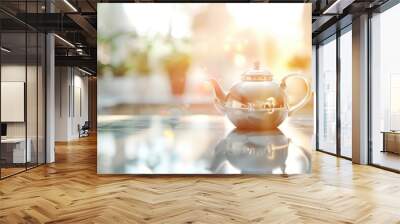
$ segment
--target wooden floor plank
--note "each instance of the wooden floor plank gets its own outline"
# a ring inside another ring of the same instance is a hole
[[[355,165],[348,161],[318,152],[313,152],[313,174],[286,176],[261,176],[243,175],[211,177],[190,175],[186,176],[161,176],[153,177],[125,175],[96,175],[96,137],[92,136],[67,144],[58,144],[56,150],[56,163],[43,166],[0,181],[0,223],[212,223],[400,223],[400,175],[368,166]]]

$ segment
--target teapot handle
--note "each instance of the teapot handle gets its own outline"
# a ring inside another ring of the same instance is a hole
[[[304,82],[306,86],[306,94],[302,100],[300,102],[293,106],[289,108],[289,112],[288,115],[290,116],[296,111],[301,108],[308,102],[311,95],[311,90],[310,85],[307,79],[301,75],[299,74],[289,74],[282,79],[280,87],[281,86],[285,91],[286,87],[286,80],[289,78],[293,78],[293,77],[302,79]]]

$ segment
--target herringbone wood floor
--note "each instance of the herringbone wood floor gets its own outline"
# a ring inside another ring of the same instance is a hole
[[[202,176],[97,176],[96,171],[96,137],[90,137],[75,142],[57,145],[57,163],[40,167],[10,178],[0,181],[0,223],[173,223],[374,223],[400,223],[400,175],[375,168],[366,166],[353,165],[348,161],[318,152],[313,153],[313,173],[309,175],[279,176],[220,176],[216,177]]]

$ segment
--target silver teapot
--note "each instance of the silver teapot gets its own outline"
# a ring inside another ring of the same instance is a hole
[[[311,95],[311,91],[309,83],[304,77],[298,74],[290,74],[284,77],[280,84],[273,81],[273,75],[267,70],[261,70],[256,62],[254,69],[246,72],[241,76],[241,82],[236,83],[226,94],[215,79],[211,79],[211,84],[213,85],[215,94],[215,105],[221,112],[225,113],[232,123],[239,129],[256,130],[269,130],[277,128],[286,118],[291,115],[297,110],[303,107],[308,101]],[[306,87],[306,95],[295,106],[289,106],[287,102],[286,85],[286,79],[297,77],[303,80]]]

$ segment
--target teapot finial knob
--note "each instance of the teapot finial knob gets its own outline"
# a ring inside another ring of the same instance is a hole
[[[259,70],[260,66],[260,62],[258,61],[257,60],[254,64],[254,68],[255,70]]]

